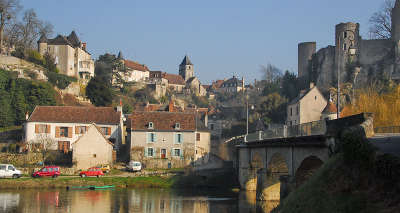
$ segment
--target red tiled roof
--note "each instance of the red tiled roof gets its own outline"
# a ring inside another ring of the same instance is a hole
[[[144,71],[149,71],[148,67],[145,65],[140,64],[136,62],[128,60],[124,60],[124,62],[125,66],[133,70]]]
[[[185,82],[183,78],[181,77],[183,76],[173,74],[165,73],[163,73],[162,76],[163,78],[167,79],[169,84],[185,85]]]
[[[337,107],[335,105],[332,101],[328,101],[328,103],[322,112],[322,113],[326,114],[330,114],[337,113]]]
[[[71,123],[85,123],[108,124],[119,124],[120,120],[120,112],[115,111],[112,107],[88,107],[66,106],[36,106],[36,107],[30,116],[28,120],[30,122],[48,122]]]
[[[135,111],[128,117],[128,121],[127,128],[129,128],[133,131],[139,130],[143,131],[147,131],[149,122],[152,122],[154,130],[159,131],[175,131],[175,127],[176,123],[180,123],[180,131],[195,131],[196,127],[195,124],[195,114],[189,113],[167,112],[141,112]]]
[[[212,87],[218,89],[216,88],[220,88],[225,81],[223,80],[217,80],[217,81],[212,83]]]

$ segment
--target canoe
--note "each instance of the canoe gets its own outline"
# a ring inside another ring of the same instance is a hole
[[[67,190],[71,189],[76,190],[89,190],[87,189],[91,190],[106,189],[111,189],[116,187],[113,185],[106,185],[104,186],[70,186],[72,187],[67,186]]]

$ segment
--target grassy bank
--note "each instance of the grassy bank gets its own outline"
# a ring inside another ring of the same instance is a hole
[[[356,140],[353,138],[346,138],[342,145],[342,150],[332,158],[328,160],[320,170],[310,178],[310,180],[290,194],[287,198],[283,200],[278,208],[272,212],[277,213],[348,213],[396,213],[400,212],[400,159],[389,155],[383,155],[377,156],[375,152],[371,151],[371,147],[369,143],[363,140]]]
[[[218,172],[212,175],[207,176],[196,174],[191,174],[185,175],[181,174],[166,176],[128,177],[99,177],[101,178],[91,177],[84,178],[76,177],[70,177],[66,176],[55,178],[35,178],[5,179],[0,179],[0,189],[27,189],[50,188],[64,188],[68,186],[81,186],[94,185],[98,186],[109,185],[114,185],[121,188],[221,188],[228,189],[236,187],[235,176],[230,172]]]
[[[0,189],[33,189],[60,188],[64,188],[68,186],[81,186],[94,185],[98,186],[109,185],[115,185],[116,187],[127,188],[171,188],[173,185],[176,179],[175,177],[165,178],[163,177],[154,176],[150,177],[103,177],[99,178],[93,177],[86,178],[72,177],[46,178],[31,178],[9,179],[0,179]]]

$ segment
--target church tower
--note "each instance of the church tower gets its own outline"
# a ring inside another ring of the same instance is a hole
[[[395,5],[395,6],[392,11],[392,17],[391,15],[392,25],[392,30],[391,32],[392,40],[396,42],[400,40],[400,0],[396,0]]]
[[[179,67],[179,75],[186,81],[192,77],[194,77],[194,67],[189,58],[186,54],[182,62]]]

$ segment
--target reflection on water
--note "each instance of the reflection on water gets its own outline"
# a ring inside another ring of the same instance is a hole
[[[96,191],[86,190],[42,190],[38,191],[32,190],[24,190],[4,191],[0,192],[0,212],[20,212],[24,213],[37,212],[93,212],[97,213],[108,212],[116,213],[121,212],[170,213],[211,213],[215,212],[222,213],[247,212],[251,213],[266,212],[268,213],[277,203],[257,203],[255,200],[255,192],[242,192],[238,194],[230,193],[224,193],[217,191],[195,191],[177,191],[157,189],[119,189],[117,190],[100,190]]]

